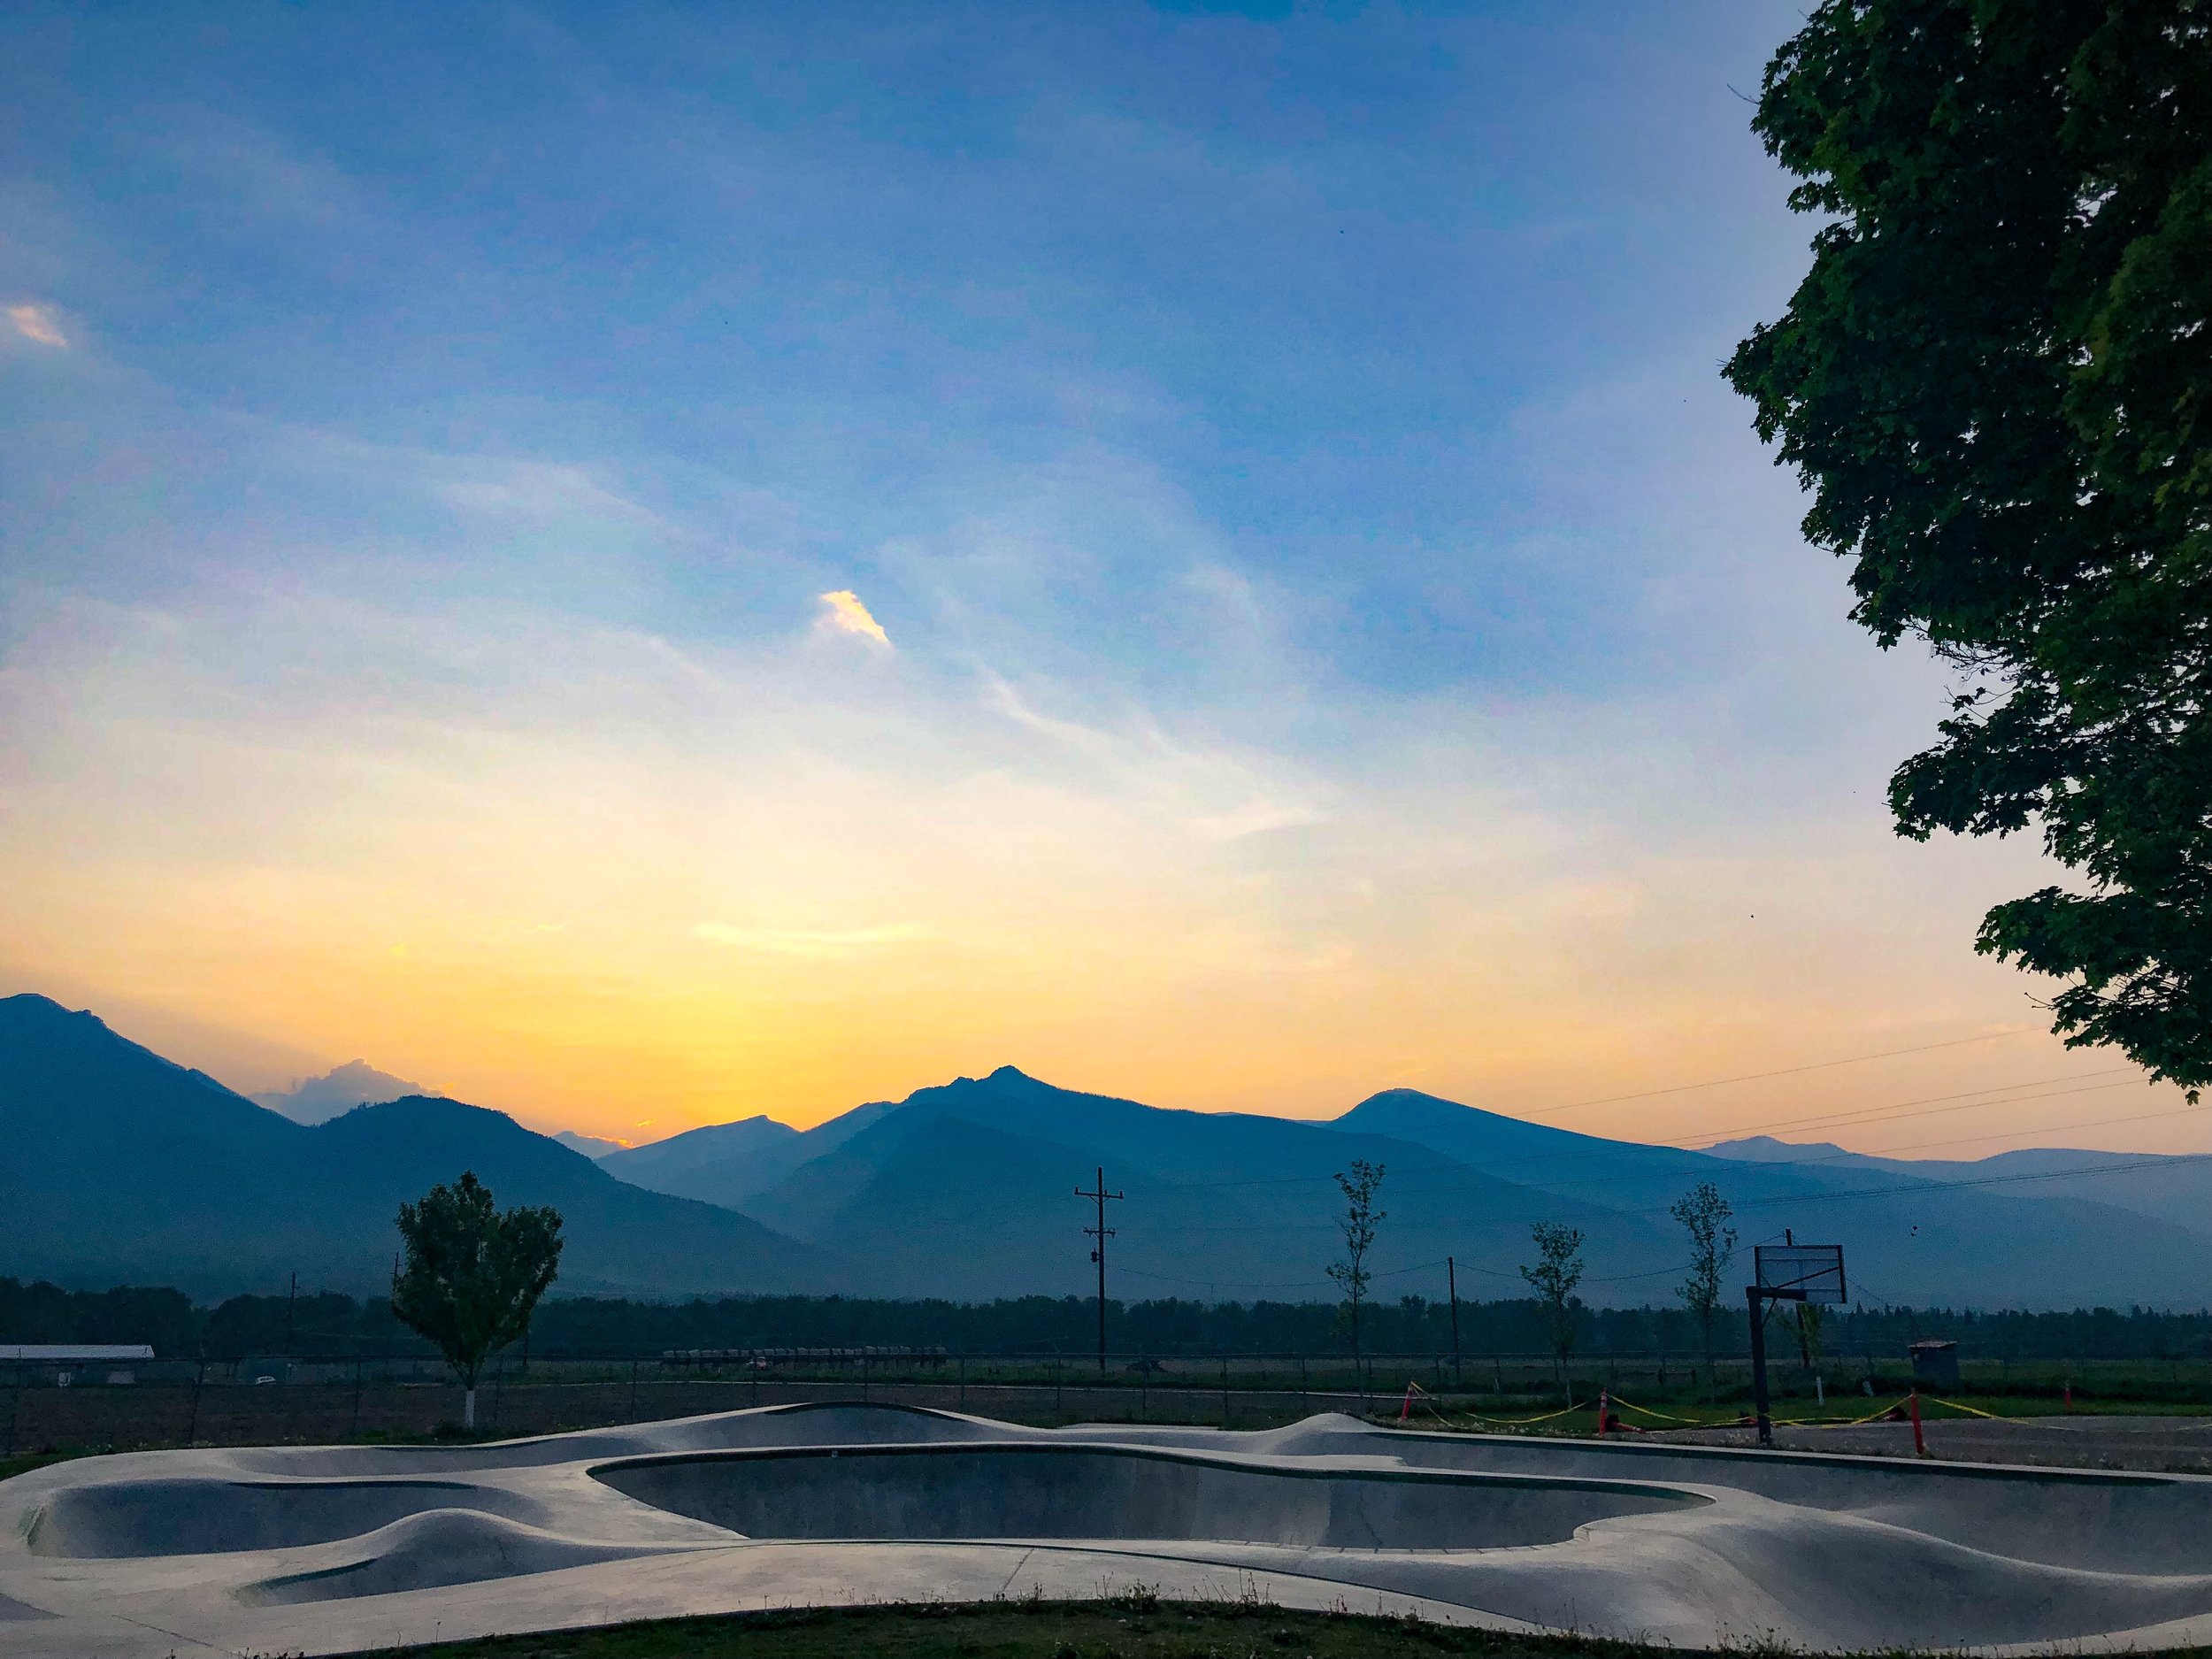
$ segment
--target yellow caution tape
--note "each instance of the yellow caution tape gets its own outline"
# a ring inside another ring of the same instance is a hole
[[[1997,1414],[1970,1406],[1923,1395],[1924,1402],[1943,1406],[1989,1420],[2011,1421],[2016,1419],[2008,1418]]]
[[[1628,1402],[1617,1394],[1613,1394],[1609,1397],[1615,1407],[1663,1421],[1678,1423],[1696,1426],[1701,1425],[1701,1420],[1676,1416]]]

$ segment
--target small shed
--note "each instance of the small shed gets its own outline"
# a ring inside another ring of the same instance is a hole
[[[1908,1350],[1912,1364],[1914,1382],[1918,1386],[1956,1387],[1961,1380],[1955,1342],[1948,1340],[1928,1340],[1911,1343]]]

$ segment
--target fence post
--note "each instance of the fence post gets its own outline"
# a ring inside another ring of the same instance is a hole
[[[188,1447],[196,1442],[196,1429],[205,1365],[204,1356],[200,1356],[196,1363],[196,1373],[192,1390],[189,1419],[186,1441]]]
[[[967,1404],[967,1391],[965,1356],[964,1352],[958,1358],[958,1409],[964,1413]]]
[[[1228,1358],[1225,1354],[1221,1358],[1222,1399],[1224,1417],[1223,1425],[1225,1430],[1229,1426],[1230,1409],[1228,1367]]]
[[[23,1384],[24,1364],[19,1359],[14,1369],[6,1452],[7,1456],[12,1457],[16,1450],[18,1420]]]
[[[864,1351],[862,1357],[863,1386],[862,1394],[863,1402],[866,1403],[869,1399],[870,1367],[871,1363],[869,1355]]]
[[[363,1359],[357,1355],[349,1439],[358,1434],[363,1384]]]
[[[1302,1416],[1310,1416],[1310,1385],[1308,1357],[1302,1353],[1300,1356],[1301,1381]]]
[[[631,1413],[634,1416],[637,1407],[639,1372],[640,1360],[634,1356],[632,1365],[632,1371],[629,1405]]]

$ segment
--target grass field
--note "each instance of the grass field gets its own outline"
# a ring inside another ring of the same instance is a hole
[[[637,1623],[588,1631],[488,1639],[381,1653],[413,1659],[1680,1659],[1695,1652],[1572,1636],[1528,1636],[1342,1612],[1303,1613],[1265,1605],[1158,1602],[1141,1594],[1102,1602],[1062,1603],[1037,1601],[786,1611]],[[2172,1659],[2212,1649],[2144,1652],[2137,1659]],[[1783,1653],[1753,1645],[1727,1651],[1746,1655]]]
[[[1244,1659],[1256,1655],[1314,1659],[1629,1659],[1656,1655],[1657,1649],[1570,1637],[1523,1637],[1387,1617],[1291,1611],[1263,1604],[1194,1604],[1156,1601],[1141,1594],[1102,1602],[1013,1601],[965,1606],[876,1608],[790,1611],[640,1623],[591,1631],[490,1639],[403,1650],[413,1659],[844,1659],[855,1655],[877,1659]]]

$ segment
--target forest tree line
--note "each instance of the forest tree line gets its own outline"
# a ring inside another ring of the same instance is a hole
[[[675,1348],[902,1347],[972,1354],[1086,1354],[1095,1344],[1096,1303],[1090,1298],[1035,1296],[979,1302],[810,1296],[733,1296],[674,1302],[590,1297],[550,1297],[537,1308],[529,1338],[534,1356],[648,1356]],[[173,1287],[125,1287],[88,1292],[0,1277],[0,1343],[150,1343],[162,1356],[430,1354],[430,1348],[392,1317],[388,1300],[328,1293],[237,1296],[204,1307]],[[1950,1339],[1970,1356],[2069,1359],[2198,1358],[2212,1356],[2212,1313],[2097,1309],[2063,1312],[1978,1311],[1859,1306],[1831,1311],[1824,1345],[1831,1360],[1899,1357],[1911,1340]],[[1108,1303],[1108,1345],[1120,1355],[1336,1354],[1348,1348],[1338,1303],[1271,1302],[1210,1303],[1171,1298]],[[1575,1356],[1701,1352],[1698,1323],[1681,1307],[1602,1309],[1574,1303]],[[1535,1299],[1459,1302],[1459,1350],[1465,1357],[1548,1352],[1547,1311]],[[1363,1346],[1369,1354],[1450,1354],[1452,1311],[1445,1302],[1408,1297],[1366,1306]],[[1742,1317],[1718,1322],[1717,1351],[1740,1355],[1748,1345]]]

